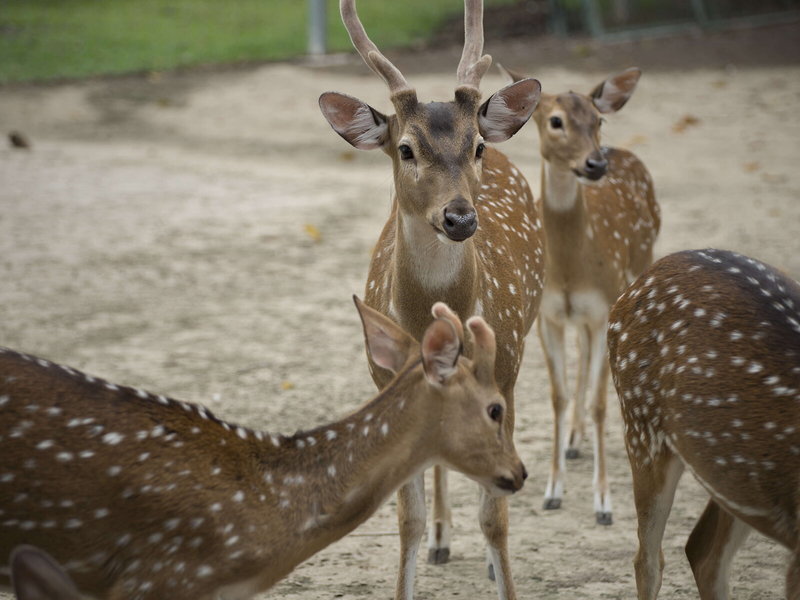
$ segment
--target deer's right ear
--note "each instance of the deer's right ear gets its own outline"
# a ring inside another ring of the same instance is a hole
[[[379,148],[385,144],[388,138],[388,120],[386,116],[375,110],[367,104],[353,97],[335,92],[326,92],[319,97],[319,105],[323,115],[335,131],[350,144],[359,149],[368,150]]]
[[[358,297],[352,296],[362,321],[367,349],[370,356],[375,364],[394,373],[399,372],[414,354],[418,345],[416,341],[398,325],[381,313],[367,306]]]
[[[22,545],[17,547],[12,551],[11,560],[11,575],[14,592],[18,600],[79,600],[79,593],[70,579],[56,561],[45,552],[33,546]]]

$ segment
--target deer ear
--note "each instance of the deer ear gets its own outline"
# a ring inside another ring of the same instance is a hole
[[[423,365],[426,377],[430,383],[436,386],[442,386],[456,371],[456,364],[461,351],[461,342],[456,329],[448,319],[438,318],[428,327],[423,337],[422,346]]]
[[[511,69],[499,63],[495,63],[502,76],[510,83],[514,83],[522,80],[526,78],[526,76],[517,71]]]
[[[501,89],[480,106],[478,113],[478,122],[480,133],[487,142],[501,142],[510,138],[526,123],[534,111],[539,101],[541,90],[540,83],[534,79],[523,79]]]
[[[79,593],[72,582],[57,562],[45,552],[32,546],[23,545],[15,548],[11,556],[11,578],[16,597],[20,600],[79,600]]]
[[[482,317],[474,316],[467,320],[466,324],[472,335],[474,344],[474,349],[473,364],[476,377],[478,380],[486,382],[493,382],[494,380],[496,349],[496,341],[494,333],[492,329]]]
[[[399,326],[386,316],[364,304],[360,299],[355,296],[353,298],[362,321],[367,349],[368,353],[375,364],[394,373],[399,372],[408,361],[417,347],[417,342]]]
[[[359,149],[368,150],[379,148],[385,144],[388,138],[388,118],[367,104],[353,97],[335,92],[326,92],[319,97],[319,105],[323,115],[335,131],[350,144]]]
[[[590,94],[595,106],[600,112],[605,114],[615,112],[621,109],[626,103],[633,93],[637,83],[641,75],[641,70],[635,67],[628,69],[601,82]]]

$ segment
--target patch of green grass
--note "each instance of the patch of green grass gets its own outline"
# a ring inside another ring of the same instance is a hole
[[[308,0],[3,0],[0,15],[0,83],[170,69],[181,66],[281,59],[305,53]],[[442,19],[463,10],[463,2],[459,0],[361,0],[358,4],[359,13],[372,39],[382,48],[402,46],[428,37]],[[338,16],[338,0],[328,0],[328,28],[329,48],[333,51],[350,50],[350,42]],[[512,0],[493,0],[497,3]]]

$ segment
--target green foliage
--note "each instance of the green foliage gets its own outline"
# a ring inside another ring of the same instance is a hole
[[[167,69],[203,64],[282,59],[303,54],[306,48],[307,0],[3,0],[0,15],[0,82],[36,80]],[[446,17],[464,10],[462,0],[361,0],[358,5],[360,14],[373,40],[383,48],[406,45],[425,38]],[[338,0],[328,0],[329,47],[334,51],[348,51],[351,45],[338,15]],[[493,0],[498,3],[512,0]]]

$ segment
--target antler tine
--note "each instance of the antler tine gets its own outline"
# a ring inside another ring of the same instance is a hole
[[[487,55],[482,56],[484,39],[483,30],[483,0],[465,0],[465,37],[462,55],[457,71],[458,84],[479,88],[480,81],[491,65],[491,56]]]
[[[354,0],[340,0],[340,15],[353,45],[367,65],[386,82],[392,94],[408,89],[411,89],[401,71],[386,58],[368,36],[357,14]]]

